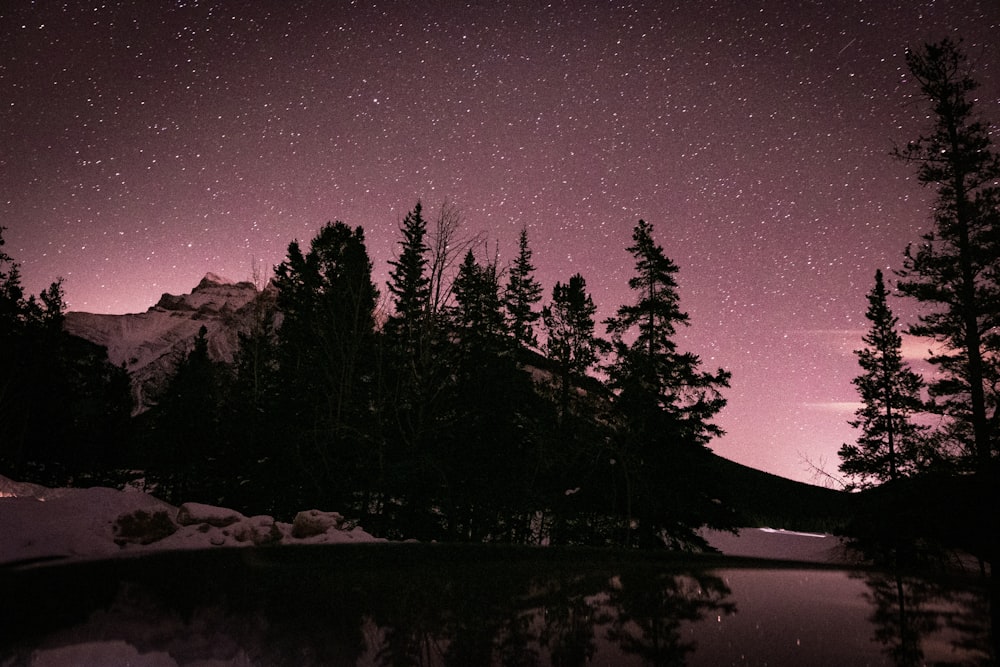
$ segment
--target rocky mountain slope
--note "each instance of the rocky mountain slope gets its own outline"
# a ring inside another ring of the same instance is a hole
[[[206,328],[210,355],[217,361],[232,361],[238,346],[238,332],[246,327],[262,310],[263,302],[271,295],[268,289],[260,291],[250,282],[232,282],[209,272],[190,293],[181,295],[163,294],[158,302],[144,313],[117,315],[70,312],[66,314],[65,329],[72,334],[106,347],[110,361],[117,365],[124,365],[131,378],[136,410],[141,411],[150,405],[160,387],[191,347],[202,325]]]

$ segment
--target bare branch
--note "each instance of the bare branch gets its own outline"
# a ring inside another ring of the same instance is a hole
[[[810,477],[813,483],[824,488],[833,488],[843,490],[851,490],[853,486],[842,478],[835,475],[827,470],[826,463],[821,456],[817,464],[805,454],[801,450],[797,451],[799,459],[799,463],[805,465],[805,469],[810,472]]]
[[[431,253],[430,264],[431,296],[429,305],[432,314],[439,313],[452,299],[452,285],[458,263],[467,251],[482,239],[483,234],[460,236],[460,230],[464,221],[464,216],[458,207],[446,199],[442,204],[433,229],[428,234]]]

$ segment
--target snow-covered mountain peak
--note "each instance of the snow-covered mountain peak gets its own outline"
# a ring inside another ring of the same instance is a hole
[[[233,285],[238,284],[234,281],[227,278],[222,277],[212,272],[207,272],[195,289],[198,289],[210,285]]]
[[[224,279],[209,272],[189,294],[177,295],[164,293],[156,305],[150,310],[161,309],[171,311],[193,310],[203,312],[221,313],[227,311],[234,312],[243,307],[257,296],[257,290],[251,282],[235,282]]]
[[[190,293],[178,295],[164,293],[156,304],[143,313],[112,315],[72,312],[66,314],[65,328],[70,333],[103,346],[107,349],[110,361],[116,365],[124,364],[131,377],[136,407],[140,410],[149,404],[157,390],[191,348],[194,340],[202,326],[206,327],[210,357],[220,361],[232,361],[238,345],[238,333],[261,311],[253,305],[257,299],[273,299],[273,290],[259,292],[251,282],[234,282],[209,272]]]

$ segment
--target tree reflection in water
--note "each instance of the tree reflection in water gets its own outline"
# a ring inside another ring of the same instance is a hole
[[[937,582],[924,577],[906,576],[897,572],[867,572],[862,576],[869,589],[866,599],[872,604],[871,621],[874,627],[873,639],[884,647],[884,653],[899,667],[914,667],[926,664],[955,664],[956,656],[964,656],[960,664],[993,665],[989,640],[991,633],[987,596],[956,587],[953,582]]]
[[[681,561],[662,555],[600,551],[430,545],[369,546],[190,553],[0,573],[5,605],[0,606],[0,665],[30,665],[35,657],[53,664],[73,664],[74,649],[128,648],[141,656],[164,655],[180,666],[210,659],[216,664],[271,665],[429,665],[572,666],[593,663],[623,665],[794,664],[915,664],[923,658],[972,665],[985,655],[986,619],[982,593],[874,573],[826,570],[725,567],[731,561],[693,558]]]
[[[695,623],[710,615],[735,613],[736,605],[728,599],[730,591],[721,578],[702,572],[696,573],[674,574],[651,571],[643,572],[632,571],[620,578],[619,584],[613,588],[610,606],[616,613],[607,637],[624,653],[640,657],[645,665],[665,666],[686,664],[687,656],[697,649],[695,641],[682,641],[681,628],[684,623]]]
[[[684,622],[696,622],[709,613],[730,613],[736,607],[725,599],[729,591],[720,578],[699,570],[665,571],[662,565],[628,566],[624,569],[611,563],[538,562],[534,559],[519,566],[516,561],[476,562],[467,570],[453,567],[425,570],[422,576],[397,582],[401,586],[378,586],[389,593],[384,598],[369,597],[373,610],[370,620],[377,631],[368,633],[367,653],[376,665],[490,665],[519,666],[549,665],[570,667],[590,663],[599,652],[637,656],[638,664],[661,665],[684,664],[684,656],[695,648],[694,642],[681,642],[680,628]]]

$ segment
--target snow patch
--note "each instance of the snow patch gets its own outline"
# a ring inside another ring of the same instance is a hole
[[[358,527],[349,525],[339,513],[314,510],[299,513],[293,524],[279,522],[266,515],[247,517],[234,510],[197,503],[186,503],[178,508],[145,493],[97,487],[83,489],[63,488],[51,489],[42,486],[13,481],[0,474],[0,563],[57,558],[103,558],[147,551],[282,544],[326,544],[382,541]]]
[[[704,529],[699,532],[713,548],[728,556],[784,560],[815,563],[848,564],[856,562],[858,557],[849,550],[841,538],[829,534],[809,533],[768,528],[742,528],[737,535],[723,531]]]
[[[99,558],[158,550],[288,544],[326,544],[383,541],[347,521],[341,514],[313,509],[299,512],[290,525],[265,515],[248,517],[232,509],[197,503],[184,503],[179,509],[145,493],[97,487],[86,489],[53,489],[0,477],[0,563],[46,558]],[[743,528],[738,535],[721,531],[704,530],[700,532],[711,546],[726,555],[811,562],[844,564],[855,561],[840,538],[831,535],[766,528]]]
[[[759,529],[761,531],[767,533],[773,533],[805,537],[824,538],[831,536],[825,534],[793,531],[789,531],[784,529],[776,529],[764,527]]]
[[[178,667],[178,663],[167,653],[161,652],[140,653],[136,647],[122,640],[86,642],[62,647],[39,650],[32,654],[31,667],[63,667],[70,665],[81,667],[101,667],[109,665],[126,665],[140,667]]]

